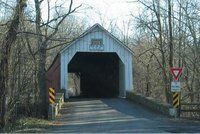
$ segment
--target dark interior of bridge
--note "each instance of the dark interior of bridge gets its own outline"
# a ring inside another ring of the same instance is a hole
[[[75,55],[72,59],[68,65],[68,72],[71,73],[75,73],[79,75],[80,81],[80,95],[78,96],[90,98],[103,97],[117,97],[119,94],[119,58],[117,54],[115,53],[101,53],[95,52],[97,53],[85,52],[79,52],[75,54]]]

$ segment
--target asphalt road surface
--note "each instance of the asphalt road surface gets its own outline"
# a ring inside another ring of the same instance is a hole
[[[59,133],[64,133],[62,132],[69,133],[133,133],[131,132],[141,133],[145,132],[152,133],[159,132],[157,133],[166,132],[170,133],[173,132],[184,133],[195,132],[200,133],[200,122],[189,121],[177,119],[172,119],[149,110],[139,105],[129,101],[125,99],[113,98],[111,99],[73,99],[69,102],[64,104],[64,106],[61,111],[60,115],[58,116],[54,122],[54,126],[48,130],[48,132]]]

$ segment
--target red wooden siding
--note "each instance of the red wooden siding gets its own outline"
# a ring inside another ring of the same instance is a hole
[[[46,73],[46,83],[47,91],[49,87],[53,87],[57,93],[60,89],[60,55],[57,55],[54,60],[52,64],[49,68]]]

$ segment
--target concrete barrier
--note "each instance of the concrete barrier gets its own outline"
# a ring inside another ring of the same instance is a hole
[[[171,105],[167,104],[165,104],[158,102],[152,98],[150,97],[145,97],[139,94],[132,92],[127,92],[126,97],[127,95],[127,99],[128,99],[144,106],[154,111],[156,111],[162,114],[169,116],[171,116],[170,114],[170,110],[172,107]]]
[[[54,120],[55,118],[58,114],[58,104],[56,103],[52,105],[49,105],[48,116],[49,121],[50,120]]]
[[[56,95],[56,99],[55,104],[51,105],[49,105],[48,115],[48,119],[50,120],[54,120],[57,115],[58,115],[59,111],[61,108],[64,102],[64,94],[62,93],[57,93]]]
[[[60,110],[64,102],[64,93],[57,93],[56,96],[56,103],[58,103],[58,107]]]

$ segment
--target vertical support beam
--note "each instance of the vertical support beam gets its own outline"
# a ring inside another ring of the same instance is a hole
[[[126,93],[125,88],[125,66],[123,62],[119,59],[119,97],[125,97],[125,91]]]
[[[125,72],[126,70],[125,77],[126,87],[126,91],[132,91],[133,89],[133,83],[132,68],[132,58],[131,54],[127,55],[127,57],[128,57],[125,63]]]
[[[69,98],[68,93],[68,66],[66,66],[66,70],[67,70],[65,74],[65,92],[64,93],[65,99],[68,99]]]
[[[129,67],[128,60],[126,60],[125,67],[125,79],[124,77],[125,85],[125,92],[124,90],[125,94],[124,92],[125,96],[126,96],[126,91],[128,91],[130,87],[129,88],[130,81],[129,83],[130,79],[129,80],[130,75],[129,72],[130,74],[129,69]]]
[[[60,86],[63,91],[65,88],[65,74],[64,76],[65,72],[65,55],[63,54],[61,54],[61,59],[60,57],[61,62],[60,60],[61,66],[60,76],[61,78],[60,77],[61,84],[60,82],[61,85]]]
[[[129,72],[130,85],[130,90],[134,90],[133,83],[133,67],[132,58],[132,54],[130,57],[129,63],[130,61],[129,66],[129,71],[130,73]]]
[[[65,96],[65,98],[68,98],[68,94],[67,90],[68,86],[67,84],[68,78],[68,69],[67,62],[65,54],[61,54],[61,72],[60,70],[61,75],[60,73],[61,79],[61,88],[64,92]]]

